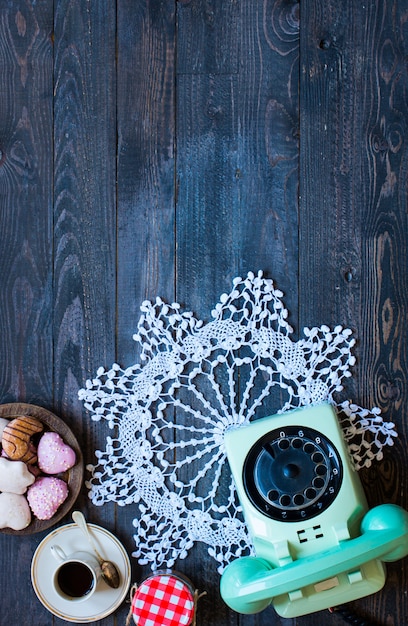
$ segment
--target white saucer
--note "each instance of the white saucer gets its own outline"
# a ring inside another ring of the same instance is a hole
[[[51,582],[57,563],[50,550],[51,545],[58,544],[68,554],[77,550],[91,550],[81,530],[74,524],[69,524],[56,529],[46,536],[38,546],[34,554],[31,567],[31,578],[34,590],[38,598],[47,609],[56,616],[67,621],[78,623],[86,623],[99,620],[109,615],[119,607],[127,595],[130,586],[131,574],[130,560],[124,548],[117,538],[104,528],[88,523],[99,552],[105,558],[114,562],[120,573],[121,584],[117,590],[108,586],[102,578],[99,581],[96,590],[89,599],[78,602],[61,599],[54,590]]]

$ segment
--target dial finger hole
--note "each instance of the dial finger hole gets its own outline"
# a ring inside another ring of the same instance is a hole
[[[313,486],[318,490],[320,490],[324,487],[325,483],[324,479],[320,477],[317,477],[313,479]]]
[[[318,464],[323,462],[324,458],[323,454],[320,452],[316,451],[312,456],[312,459],[315,464]]]
[[[304,452],[310,456],[312,455],[315,450],[315,445],[309,442],[308,442],[306,443],[305,443],[303,448]]]
[[[272,502],[277,501],[279,498],[279,492],[276,490],[270,490],[267,495],[268,499]]]
[[[319,476],[325,476],[327,473],[327,469],[326,465],[322,464],[320,464],[315,467],[315,473]]]
[[[312,500],[316,497],[317,493],[316,490],[310,487],[311,488],[306,489],[305,492],[305,496],[308,500]]]
[[[293,503],[297,506],[301,506],[304,504],[305,500],[304,495],[299,493],[300,494],[296,494],[293,498]]]
[[[292,501],[290,496],[287,494],[285,494],[281,496],[279,501],[280,505],[284,508],[286,508],[290,506]]]

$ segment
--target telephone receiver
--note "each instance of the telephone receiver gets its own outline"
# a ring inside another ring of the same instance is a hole
[[[273,567],[266,559],[259,557],[243,557],[230,563],[225,570],[221,579],[221,595],[228,606],[239,613],[250,614],[264,610],[277,595],[294,593],[309,585],[313,585],[345,573],[351,576],[370,561],[377,560],[387,562],[395,561],[408,555],[408,513],[399,506],[392,504],[382,504],[367,512],[361,522],[361,536],[340,541],[338,545],[279,567]]]

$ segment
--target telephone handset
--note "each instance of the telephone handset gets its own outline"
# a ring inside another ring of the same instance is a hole
[[[254,548],[256,556],[239,558],[228,565],[221,578],[221,596],[230,607],[240,613],[257,613],[271,604],[281,616],[291,618],[345,603],[378,591],[385,584],[385,570],[383,562],[396,560],[408,555],[408,513],[400,507],[390,504],[377,506],[370,511],[358,476],[351,463],[348,450],[333,407],[327,403],[261,419],[245,427],[226,432],[225,443],[229,462]]]

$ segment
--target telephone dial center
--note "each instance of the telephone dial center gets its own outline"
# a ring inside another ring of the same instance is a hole
[[[300,469],[296,464],[292,463],[288,463],[283,469],[283,473],[286,478],[295,478],[299,475]]]

